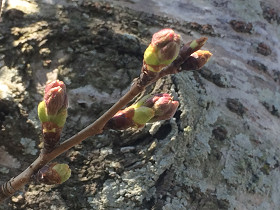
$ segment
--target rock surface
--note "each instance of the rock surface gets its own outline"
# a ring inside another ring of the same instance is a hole
[[[148,125],[141,131],[128,130],[123,132],[107,131],[100,135],[90,138],[57,159],[69,164],[72,171],[71,179],[59,186],[30,185],[5,202],[0,209],[174,209],[278,209],[280,205],[280,167],[280,128],[280,68],[280,9],[277,0],[262,1],[258,0],[241,1],[207,0],[195,1],[169,0],[155,1],[116,1],[18,0],[6,1],[0,28],[0,170],[0,184],[24,170],[36,157],[40,148],[40,125],[36,115],[36,106],[42,99],[43,87],[48,80],[61,79],[66,83],[70,101],[69,115],[62,139],[70,137],[89,124],[114,103],[128,88],[141,69],[143,53],[153,33],[167,27],[175,29],[186,41],[207,35],[208,41],[205,47],[214,54],[210,62],[199,72],[183,72],[175,76],[164,78],[146,92],[170,92],[180,101],[180,106],[173,119]]]

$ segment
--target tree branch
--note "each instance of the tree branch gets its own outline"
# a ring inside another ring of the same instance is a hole
[[[106,112],[99,118],[93,123],[88,126],[78,133],[62,143],[49,153],[41,153],[39,157],[24,171],[16,177],[11,179],[7,182],[1,186],[0,193],[0,203],[4,200],[12,195],[19,190],[25,185],[31,181],[31,177],[35,174],[45,165],[54,159],[74,146],[80,143],[88,137],[93,136],[102,132],[105,125],[118,111],[124,107],[136,96],[143,91],[146,87],[155,82],[162,77],[169,74],[173,74],[179,72],[180,67],[190,56],[193,52],[201,48],[207,39],[208,38],[203,37],[195,41],[198,43],[198,46],[194,48],[190,46],[192,42],[185,45],[181,48],[179,55],[173,62],[164,69],[158,73],[149,71],[144,64],[143,64],[140,76],[137,79],[128,92],[115,104]]]

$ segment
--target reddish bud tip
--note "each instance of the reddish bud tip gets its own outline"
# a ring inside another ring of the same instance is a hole
[[[153,96],[149,95],[145,96],[136,103],[125,109],[120,111],[112,118],[108,122],[105,127],[110,129],[121,130],[126,129],[130,127],[139,128],[143,127],[146,123],[151,122],[170,119],[175,113],[179,105],[179,101],[174,101],[170,94],[162,93],[164,94],[157,94]]]
[[[175,113],[179,105],[179,102],[177,101],[173,101],[173,97],[169,94],[163,93],[165,94],[158,94],[147,100],[147,102],[143,104],[147,104],[149,107],[153,104],[152,108],[153,108],[155,112],[155,116],[148,122],[153,122],[157,121],[170,119]]]
[[[173,42],[180,43],[180,35],[176,34],[172,29],[166,28],[167,29],[163,29],[153,35],[151,43],[151,45],[156,46],[161,48],[166,46],[168,44]]]
[[[144,62],[147,66],[147,69],[151,71],[158,72],[164,67],[168,65],[173,62],[179,54],[181,38],[180,35],[176,34],[172,29],[163,29],[153,35],[152,40],[150,44],[146,50],[144,54]]]
[[[57,80],[47,84],[45,89],[44,100],[46,104],[47,114],[50,115],[57,115],[62,109],[66,109],[68,105],[68,102],[66,92],[66,87],[64,83],[61,81]]]

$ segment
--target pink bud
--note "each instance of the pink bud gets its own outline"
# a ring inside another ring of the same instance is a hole
[[[157,101],[161,98],[170,99],[172,100],[172,98],[169,94],[165,93],[160,93],[162,94],[156,94],[152,96],[151,96],[145,100],[142,104],[142,106],[144,106],[152,108]]]
[[[45,89],[44,100],[46,104],[47,114],[50,115],[57,115],[60,111],[61,110],[67,108],[68,104],[68,102],[66,92],[66,88],[65,84],[61,81],[57,80],[47,84]]]
[[[174,115],[179,105],[179,102],[177,101],[169,101],[168,103],[164,102],[161,104],[160,104],[161,102],[156,103],[155,106],[155,114],[154,118],[153,118],[148,122],[153,122],[162,120],[166,120],[172,118]]]
[[[168,28],[167,28],[159,31],[153,35],[151,43],[154,46],[163,47],[167,44],[174,41],[175,42],[179,42],[180,44],[180,35],[176,34],[172,29]]]
[[[164,67],[168,65],[174,61],[178,55],[180,48],[180,44],[181,40],[180,35],[176,34],[172,29],[163,29],[153,35],[152,40],[150,44],[146,50],[144,54],[144,62],[147,67],[148,70],[155,72],[159,72]]]
[[[179,105],[179,102],[177,101],[173,101],[173,97],[169,94],[165,93],[161,94],[157,94],[147,99],[142,105],[153,109],[155,111],[155,115],[154,116],[149,122],[153,122],[157,121],[170,119],[175,113]]]
[[[180,39],[181,41],[180,35],[176,34],[172,29],[164,29],[154,34],[152,38],[151,45],[154,46],[155,46],[160,50],[158,54],[159,58],[162,62],[172,59],[173,60],[177,57],[180,47]]]
[[[104,128],[109,129],[122,130],[130,127],[139,128],[143,127],[146,123],[151,122],[170,119],[175,113],[179,105],[179,101],[174,101],[170,94],[163,93],[165,94],[157,94],[153,96],[148,96],[150,95],[145,96],[136,103],[128,107],[123,110],[121,110],[110,119]]]

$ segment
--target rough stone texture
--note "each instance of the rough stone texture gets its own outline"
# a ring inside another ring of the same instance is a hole
[[[157,92],[161,90],[172,93],[180,102],[180,106],[173,119],[148,125],[141,131],[128,130],[123,132],[107,131],[100,135],[90,138],[57,159],[69,164],[73,174],[69,180],[60,186],[30,185],[5,202],[1,209],[179,209],[278,209],[280,205],[279,175],[280,147],[280,96],[279,91],[280,33],[279,18],[280,10],[278,0],[262,1],[258,0],[240,1],[209,0],[171,1],[122,1],[67,1],[61,0],[21,1],[7,1],[0,29],[0,123],[1,127],[0,184],[16,175],[30,164],[38,154],[40,141],[40,125],[36,116],[36,106],[42,98],[42,92],[46,81],[58,78],[63,80],[67,85],[70,101],[69,115],[63,136],[63,140],[71,136],[94,120],[117,100],[129,87],[131,82],[139,73],[142,63],[142,55],[153,33],[164,27],[171,27],[181,34],[185,41],[207,35],[209,39],[205,47],[214,54],[210,62],[199,72],[188,73],[183,72],[175,76],[164,78],[146,92]],[[251,29],[245,33],[233,29],[232,22],[253,24]],[[8,5],[12,2],[17,2],[17,5]]]

